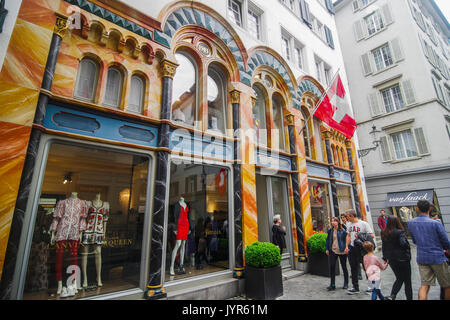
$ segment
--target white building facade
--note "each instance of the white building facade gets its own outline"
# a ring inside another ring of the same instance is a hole
[[[443,221],[446,231],[450,233],[450,75],[449,24],[433,0],[398,0],[394,1],[378,0],[344,0],[335,2],[336,20],[351,92],[361,149],[373,147],[374,138],[370,133],[374,124],[378,131],[379,147],[362,158],[365,172],[369,203],[372,209],[375,230],[379,231],[376,221],[382,208],[400,217],[404,223],[415,216],[414,203],[419,199],[427,199],[434,204]]]

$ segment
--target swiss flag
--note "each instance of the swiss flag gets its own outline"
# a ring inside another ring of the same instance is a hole
[[[351,116],[350,109],[345,90],[339,75],[338,75],[326,93],[326,95],[314,114],[319,119],[323,121],[336,130],[340,132],[349,139],[351,139],[356,129],[356,122]]]

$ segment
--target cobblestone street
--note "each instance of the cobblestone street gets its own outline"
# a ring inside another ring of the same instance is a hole
[[[372,296],[364,291],[367,289],[367,282],[363,270],[362,278],[364,279],[359,281],[360,289],[361,293],[353,295],[349,295],[346,290],[342,289],[343,281],[343,275],[336,276],[336,290],[330,292],[326,289],[329,284],[329,278],[320,276],[312,275],[308,273],[283,281],[284,294],[276,300],[370,300]],[[410,239],[412,258],[411,262],[412,274],[413,300],[418,300],[418,290],[420,287],[420,277],[416,260],[416,247]],[[381,291],[384,296],[389,296],[395,279],[392,269],[389,266],[382,274]],[[428,300],[439,300],[440,296],[440,288],[436,280],[436,286],[431,286],[428,296]],[[403,285],[395,300],[406,300],[404,289]],[[245,300],[245,296],[232,298],[234,300]],[[375,254],[381,258],[381,249]],[[350,273],[350,267],[347,260],[347,267]],[[349,279],[349,285],[351,288],[351,279]]]
[[[371,296],[365,293],[366,285],[367,281],[363,273],[363,280],[359,280],[361,293],[350,296],[346,290],[341,289],[343,284],[343,275],[336,276],[336,290],[329,292],[325,289],[329,284],[329,278],[307,274],[284,281],[284,295],[277,300],[370,300]],[[417,301],[417,293],[420,286],[420,277],[416,260],[416,248],[410,240],[413,257],[411,261],[412,273],[413,299]],[[395,279],[392,269],[389,266],[382,274],[381,292],[385,296],[390,295],[391,289]],[[440,294],[440,286],[431,286],[428,297],[429,300],[439,300]],[[404,289],[403,285],[397,296],[397,300],[406,300]],[[381,251],[375,254],[381,257]],[[349,284],[351,287],[351,279]],[[348,264],[348,271],[350,269]]]

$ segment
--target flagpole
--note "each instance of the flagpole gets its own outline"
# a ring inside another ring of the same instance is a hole
[[[301,129],[299,130],[299,134],[301,134],[310,119],[314,114],[324,99],[335,80],[339,72],[340,68],[339,67],[328,87],[322,95],[320,99],[316,104],[313,109],[313,110],[309,115],[305,121]]]

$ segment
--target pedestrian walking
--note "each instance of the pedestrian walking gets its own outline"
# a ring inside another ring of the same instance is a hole
[[[347,229],[346,225],[348,221],[347,220],[346,214],[344,213],[345,214],[341,214],[341,224],[344,229],[347,230]]]
[[[378,225],[381,231],[385,229],[386,227],[387,220],[387,216],[385,215],[385,211],[386,210],[382,209],[380,211],[380,216],[378,218]]]
[[[349,262],[351,271],[351,275],[352,283],[353,287],[347,291],[351,294],[359,293],[358,267],[361,262],[361,250],[356,246],[354,242],[357,237],[359,233],[369,233],[372,238],[376,237],[375,236],[369,224],[365,221],[358,219],[357,216],[356,211],[352,209],[346,211],[348,220],[347,227],[347,236],[345,253],[348,253]]]
[[[339,259],[343,272],[344,278],[344,282],[343,289],[348,289],[348,281],[349,277],[346,263],[347,259],[347,254],[345,253],[347,233],[340,222],[338,217],[331,217],[331,223],[332,227],[327,231],[326,246],[326,253],[328,256],[329,267],[330,281],[330,286],[326,289],[330,291],[335,290],[335,279],[336,263],[338,259]]]
[[[280,248],[280,253],[283,253],[283,251],[286,247],[285,234],[286,236],[286,228],[285,226],[281,226],[282,221],[281,220],[281,216],[278,214],[274,216],[273,220],[274,224],[272,228],[272,243],[276,245]]]
[[[365,241],[363,245],[364,249],[367,253],[364,257],[364,265],[366,272],[368,278],[372,285],[372,295],[371,300],[376,300],[378,295],[381,301],[386,299],[382,294],[380,289],[381,277],[381,270],[385,270],[388,264],[388,261],[383,262],[380,258],[373,254],[374,248],[373,243],[369,241]]]
[[[406,237],[406,234],[399,218],[395,216],[388,216],[386,227],[381,233],[383,261],[389,261],[389,264],[393,271],[396,279],[392,287],[390,297],[387,299],[395,300],[398,293],[403,285],[404,284],[405,295],[407,300],[412,300],[412,296],[411,263],[410,265],[411,256],[410,245]]]
[[[450,242],[442,223],[432,220],[429,216],[431,207],[429,202],[425,200],[418,200],[416,208],[418,216],[408,222],[408,228],[413,241],[417,246],[417,262],[421,279],[421,286],[418,293],[419,300],[427,300],[429,290],[431,285],[435,285],[436,277],[441,287],[445,289],[445,300],[450,300],[450,273],[448,263],[444,251],[450,249]]]

